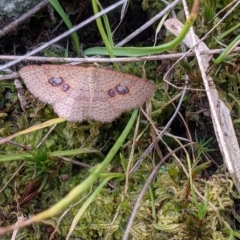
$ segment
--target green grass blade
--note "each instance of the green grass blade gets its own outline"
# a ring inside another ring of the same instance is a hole
[[[75,149],[63,151],[59,151],[51,152],[48,154],[53,157],[71,156],[77,155],[78,154],[95,153],[101,157],[103,157],[102,153],[97,150],[93,148],[82,148],[78,149]],[[0,162],[18,161],[24,161],[28,159],[28,158],[32,156],[31,153],[19,153],[17,154],[12,154],[4,155],[0,155]]]
[[[239,45],[240,41],[240,35],[238,35],[226,48],[220,55],[216,60],[213,60],[214,64],[219,64],[224,61],[224,60],[228,54],[230,54],[231,51],[238,45]]]
[[[71,29],[72,27],[71,21],[69,19],[67,15],[59,3],[58,0],[49,0],[49,1],[51,4],[61,17],[68,28]],[[75,32],[74,31],[71,35],[72,40],[75,48],[75,50],[78,56],[80,53],[80,45],[77,33]]]
[[[106,15],[103,15],[104,23],[105,23],[105,27],[103,25],[101,18],[97,18],[96,21],[96,22],[99,32],[106,47],[106,55],[109,55],[111,59],[115,57],[112,50],[113,45],[113,41],[110,26]],[[92,0],[92,5],[94,13],[95,14],[99,13],[98,8],[99,5],[101,9],[101,7],[100,3],[96,0]],[[117,63],[113,63],[114,65],[115,70],[120,71],[120,70]],[[106,28],[107,33],[106,34],[105,29]]]

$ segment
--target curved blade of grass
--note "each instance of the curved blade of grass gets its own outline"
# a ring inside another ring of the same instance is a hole
[[[226,36],[233,32],[237,30],[240,26],[240,23],[236,25],[231,28],[223,33],[221,35],[217,37],[217,40],[220,41],[226,37],[228,37]]]
[[[91,172],[88,178],[87,178],[68,193],[64,198],[47,210],[44,211],[34,216],[33,216],[25,221],[18,224],[14,224],[10,226],[0,228],[0,235],[2,235],[9,231],[13,230],[16,228],[21,228],[25,226],[29,225],[35,222],[38,222],[51,217],[56,214],[65,209],[72,203],[77,199],[79,198],[79,196],[87,190],[90,189],[91,185],[95,182],[100,175],[109,164],[127,137],[136,119],[138,111],[136,108],[133,112],[131,117],[127,125],[118,139],[105,158],[102,163],[98,165],[91,169]]]
[[[66,121],[66,119],[62,118],[56,118],[51,120],[50,120],[40,124],[38,124],[28,128],[28,129],[21,131],[9,136],[4,138],[0,140],[0,144],[2,144],[18,136],[32,132],[37,130],[51,126],[55,124],[60,123]]]
[[[107,17],[105,13],[103,16],[105,27],[105,29],[102,23],[102,21],[100,17],[96,19],[96,22],[99,32],[106,47],[107,55],[109,55],[111,59],[115,57],[112,50],[113,45],[113,41],[112,36],[110,25]],[[102,10],[102,8],[100,4],[97,0],[92,0],[92,5],[94,13],[95,14],[96,14],[100,11],[98,11],[98,5]],[[117,63],[113,63],[115,70],[120,71],[119,67]],[[105,31],[106,28],[106,33]]]
[[[237,47],[238,44],[239,46],[240,40],[240,35],[236,37],[226,48],[220,55],[216,60],[213,60],[214,64],[220,64],[231,51],[236,47]]]
[[[99,23],[100,25],[97,27],[101,26],[98,29],[102,37],[102,30],[103,32],[107,37],[108,42],[111,47],[115,46],[114,45],[112,35],[111,28],[106,14],[105,14],[103,15],[102,16],[104,22],[104,27],[101,20],[101,17],[97,18],[96,21],[100,20]],[[94,13],[95,14],[99,13],[98,8],[99,7],[102,12],[103,9],[99,1],[95,0],[92,0],[92,4]],[[104,28],[106,29],[106,34]]]
[[[173,40],[171,42],[154,47],[112,47],[112,51],[115,56],[121,56],[138,57],[147,55],[152,54],[157,54],[161,53],[170,49],[172,49],[180,44],[187,34],[190,28],[193,24],[195,21],[197,17],[199,6],[199,0],[195,0],[190,14],[179,35]],[[108,55],[107,46],[105,47],[98,47],[90,48],[84,51],[85,56],[86,55]]]
[[[59,3],[58,0],[49,0],[49,1],[51,4],[61,17],[68,28],[71,29],[73,27],[70,20],[69,19],[67,15]],[[80,45],[77,33],[75,32],[74,31],[71,35],[71,36],[75,50],[78,56],[80,55]]]
[[[164,15],[158,25],[155,31],[155,36],[154,47],[156,44],[157,38],[159,33],[162,28],[165,21],[169,14],[170,13],[168,13]]]

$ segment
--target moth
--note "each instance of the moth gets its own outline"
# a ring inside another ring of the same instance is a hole
[[[128,74],[123,73],[108,69],[98,68],[92,66],[86,67],[81,66],[59,65],[29,65],[20,69],[19,73],[29,91],[40,100],[46,103],[51,104],[55,112],[61,117],[73,122],[79,122],[90,119],[101,122],[111,122],[122,114],[124,111],[131,110],[140,106],[156,91],[156,87],[150,82],[144,79]]]

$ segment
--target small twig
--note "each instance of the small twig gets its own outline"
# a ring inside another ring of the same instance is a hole
[[[127,37],[117,44],[115,45],[118,47],[125,45],[128,42],[139,34],[147,28],[153,25],[153,23],[160,19],[163,16],[175,6],[181,1],[179,0],[175,0],[175,1],[168,5],[166,8],[156,15],[151,19],[139,28],[132,33]]]
[[[18,214],[18,218],[17,216],[18,221],[16,222],[16,226],[20,223],[21,223],[26,219],[22,213]],[[11,240],[15,240],[17,236],[18,230],[20,229],[17,228],[15,229],[14,229],[11,239]]]
[[[41,2],[33,8],[26,13],[24,14],[13,22],[8,25],[1,30],[0,31],[0,38],[2,37],[16,28],[25,21],[37,12],[47,5],[49,2],[48,0],[44,0]]]
[[[8,140],[10,141],[8,141],[5,143],[11,144],[20,148],[22,148],[26,150],[32,150],[34,149],[30,146],[24,145],[14,141]],[[0,137],[0,140],[5,138]]]
[[[24,166],[26,162],[23,162],[20,167],[16,170],[14,174],[11,175],[10,179],[8,179],[8,180],[5,184],[0,190],[0,193],[4,192],[3,191],[9,184],[12,180],[13,179],[14,179],[19,172]]]
[[[14,84],[16,88],[18,97],[22,110],[25,111],[26,107],[27,107],[27,103],[26,98],[24,92],[25,92],[23,87],[19,80],[17,79],[15,79],[14,82]]]
[[[109,62],[133,62],[148,61],[152,61],[168,59],[177,59],[187,56],[185,57],[195,56],[195,52],[187,52],[189,53],[185,53],[165,54],[157,55],[141,57],[131,57],[107,58],[94,57],[88,58],[71,58],[49,57],[41,57],[35,56],[27,57],[23,60],[26,61],[32,61],[45,62],[66,63],[90,63],[97,62],[102,63]],[[212,50],[200,51],[200,55],[209,55],[218,54],[222,53],[225,49],[214,49]],[[12,79],[19,77],[19,74],[15,73],[13,73],[9,75],[0,75],[0,81]],[[19,58],[19,56],[15,56],[3,55],[1,57],[0,55],[0,60],[15,60]],[[240,51],[240,47],[236,47],[232,52],[238,52]]]
[[[47,134],[45,135],[41,141],[37,146],[38,149],[42,144],[48,137],[52,131],[53,131],[57,124],[54,124],[49,130]]]
[[[102,57],[76,58],[72,58],[50,57],[43,57],[35,56],[27,57],[23,60],[26,61],[52,62],[67,63],[83,63],[104,62],[133,62],[138,61],[136,62],[145,61],[152,61],[168,59],[176,59],[180,58],[184,56],[189,57],[195,56],[195,52],[190,52],[186,53],[182,53],[166,54],[147,56],[141,57],[129,57],[107,58]],[[226,48],[222,48],[220,49],[216,49],[200,51],[200,55],[211,55],[218,54],[222,53],[225,49]],[[19,56],[4,55],[0,55],[0,60],[15,60],[19,58]],[[238,52],[240,51],[240,47],[236,47],[232,52]],[[15,74],[12,78],[16,77],[16,75]]]
[[[69,158],[63,157],[60,158],[66,162],[69,162],[76,165],[86,168],[90,168],[93,166],[77,161]]]

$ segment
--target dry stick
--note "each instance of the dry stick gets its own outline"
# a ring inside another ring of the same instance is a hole
[[[25,61],[31,61],[48,62],[69,63],[83,63],[104,62],[130,62],[137,61],[135,62],[146,61],[154,61],[168,59],[176,59],[180,58],[184,56],[188,57],[191,56],[195,56],[195,52],[189,52],[187,53],[183,53],[165,54],[149,56],[139,57],[130,57],[108,58],[102,58],[98,57],[84,58],[72,58],[50,57],[41,57],[35,56],[27,57],[26,56]],[[209,55],[218,54],[222,53],[225,49],[221,48],[223,49],[218,49],[206,50],[200,51],[200,55]],[[14,60],[19,58],[19,56],[15,56],[3,55],[1,57],[0,55],[0,60]],[[1,80],[5,80],[3,78],[6,80],[10,78],[6,77],[10,75],[2,75]],[[240,51],[240,47],[236,47],[232,52],[238,52]],[[12,78],[16,78],[18,76],[15,72],[12,77]]]
[[[50,2],[47,0],[43,0],[43,1],[30,10],[26,13],[24,14],[13,22],[8,25],[1,30],[0,31],[0,38],[2,37],[19,26],[21,24],[33,15],[47,5]]]
[[[42,144],[48,137],[55,128],[57,125],[58,124],[54,124],[49,130],[45,136],[43,138],[37,146],[38,149]]]
[[[24,162],[20,165],[22,166],[18,166],[20,167],[11,175],[10,179],[8,179],[8,180],[5,184],[0,190],[0,193],[2,193],[4,189],[8,186],[9,186],[9,184],[12,180],[13,179],[15,178],[18,172],[22,169],[26,162]]]
[[[27,101],[25,96],[25,92],[21,83],[18,79],[15,79],[14,82],[15,87],[17,91],[18,101],[19,99],[20,105],[23,111],[25,111],[25,110],[27,106]]]
[[[22,148],[26,150],[32,150],[34,149],[30,146],[24,145],[14,141],[9,140],[9,141],[6,142],[9,144],[11,144],[20,148]],[[5,138],[0,137],[0,140]]]
[[[190,52],[186,53],[166,54],[142,57],[136,57],[106,58],[95,58],[97,57],[91,58],[69,58],[47,57],[34,57],[36,56],[28,57],[24,60],[26,61],[51,62],[57,63],[55,62],[62,63],[84,63],[103,62],[101,63],[110,62],[131,62],[136,61],[134,62],[147,61],[154,61],[168,59],[177,59],[185,57],[194,56],[195,56],[195,52]],[[216,49],[212,50],[200,51],[200,55],[209,55],[218,54],[222,53],[225,49]],[[20,77],[18,73],[11,73],[13,74],[1,75],[0,76],[0,81],[2,81],[9,80]],[[12,56],[2,55],[4,56],[0,56],[0,60],[14,60],[20,58],[17,56]],[[236,47],[232,52],[238,52],[240,51],[240,47]],[[171,85],[175,87],[173,84],[169,83]],[[183,89],[180,87],[178,87],[178,89]]]
[[[16,222],[16,226],[17,225],[25,221],[26,219],[22,213],[18,214],[17,217],[18,221]],[[18,230],[20,229],[16,228],[13,232],[11,239],[11,240],[15,240],[17,236]]]
[[[91,165],[80,162],[66,157],[61,157],[62,160],[66,162],[70,162],[69,163],[77,165],[85,168],[90,168],[94,166],[91,166]]]
[[[121,24],[124,18],[124,17],[126,14],[129,4],[130,0],[127,0],[123,5],[121,11],[120,21],[119,22],[115,29],[112,31],[112,35],[114,35],[118,28]]]

